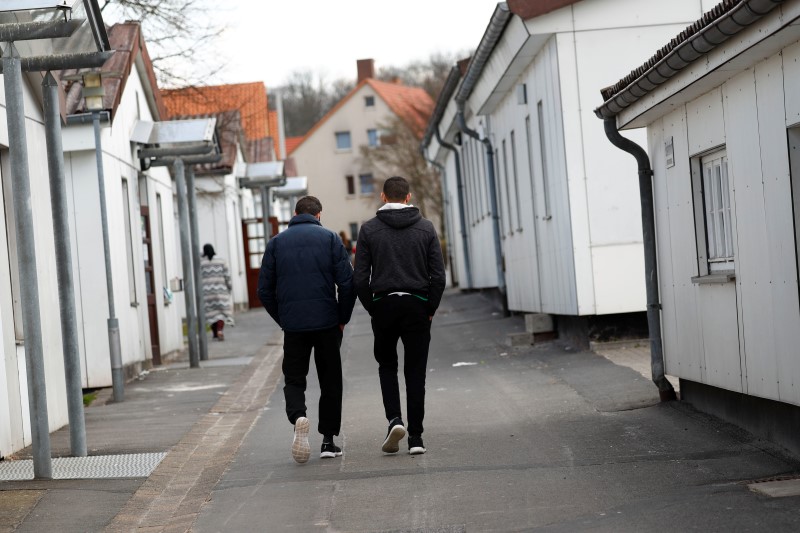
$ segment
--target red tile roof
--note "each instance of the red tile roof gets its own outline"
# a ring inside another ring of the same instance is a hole
[[[303,140],[305,136],[297,136],[293,137],[286,137],[286,144],[287,156],[291,154],[294,150]]]
[[[252,140],[264,137],[270,136],[268,116],[268,100],[266,86],[261,82],[184,88],[180,89],[164,90],[162,92],[170,116],[189,116],[233,110],[238,110],[241,116],[245,134],[248,140]]]
[[[271,137],[277,140],[278,131],[272,132],[270,126],[267,90],[263,82],[196,87],[192,87],[162,91],[170,118],[215,114],[236,109],[239,112],[247,145],[245,151],[248,161],[253,162],[272,160],[276,152],[272,150],[275,140],[264,140]]]
[[[376,93],[389,107],[395,115],[402,119],[411,130],[417,138],[421,139],[423,135],[429,118],[434,108],[434,103],[430,96],[421,88],[407,86],[397,83],[384,82],[372,79],[365,79],[359,83],[345,96],[338,102],[311,128],[293,149],[294,150],[306,140],[347,102],[365,85],[370,85]]]
[[[367,81],[375,91],[387,104],[396,115],[403,120],[417,137],[421,138],[434,107],[433,99],[422,89],[417,87],[410,87],[395,83],[384,82],[372,79],[368,79]]]
[[[141,55],[145,69],[146,80],[141,80],[145,84],[150,84],[156,108],[154,112],[156,120],[166,119],[167,111],[157,84],[156,78],[141,30],[140,24],[134,20],[113,25],[108,31],[110,45],[115,52],[111,58],[101,67],[100,71],[109,75],[103,77],[102,82],[105,92],[103,100],[105,109],[111,110],[112,120],[120,103],[128,78],[134,66],[137,56]],[[82,96],[82,82],[78,80],[61,80],[66,94],[66,114],[76,114],[85,112],[85,102]],[[71,69],[60,72],[61,76],[73,75],[79,72],[89,71],[94,69]]]

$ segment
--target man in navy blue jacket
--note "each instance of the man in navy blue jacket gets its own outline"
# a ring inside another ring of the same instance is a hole
[[[305,463],[310,458],[309,429],[310,424],[306,415],[305,392],[312,348],[321,390],[318,431],[323,435],[321,458],[332,458],[342,455],[341,449],[333,442],[333,437],[339,434],[341,423],[342,393],[342,372],[340,350],[344,327],[350,320],[356,297],[353,285],[353,272],[349,257],[339,236],[322,227],[320,220],[322,205],[316,197],[306,196],[297,201],[294,215],[287,229],[270,240],[263,257],[258,286],[258,295],[266,310],[284,331],[284,356],[282,368],[285,380],[284,392],[287,416],[295,428],[292,449],[293,458],[299,463]]]

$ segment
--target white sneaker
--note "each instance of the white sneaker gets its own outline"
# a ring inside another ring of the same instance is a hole
[[[292,456],[297,463],[304,463],[309,460],[311,451],[308,437],[310,424],[308,418],[304,417],[300,417],[295,421],[294,432],[294,438],[292,444]]]

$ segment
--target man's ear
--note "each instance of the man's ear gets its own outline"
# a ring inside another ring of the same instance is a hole
[[[321,210],[320,212],[315,215],[314,215],[317,220],[321,220]]]
[[[409,193],[408,194],[406,197],[405,203],[409,203],[411,199],[412,195],[413,194]]]
[[[382,202],[387,203],[389,203],[389,201],[386,196],[382,191],[380,194],[380,198]]]

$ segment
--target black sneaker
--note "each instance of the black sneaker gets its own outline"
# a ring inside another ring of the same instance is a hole
[[[395,418],[390,423],[388,428],[387,435],[382,445],[382,451],[385,453],[395,453],[399,451],[399,442],[406,436],[406,431],[402,421],[400,418]]]
[[[411,455],[424,454],[426,451],[421,436],[409,436],[408,440],[409,448],[409,454]]]
[[[336,446],[332,440],[328,442],[323,441],[321,448],[320,458],[334,458],[342,455],[342,451],[340,447]]]

